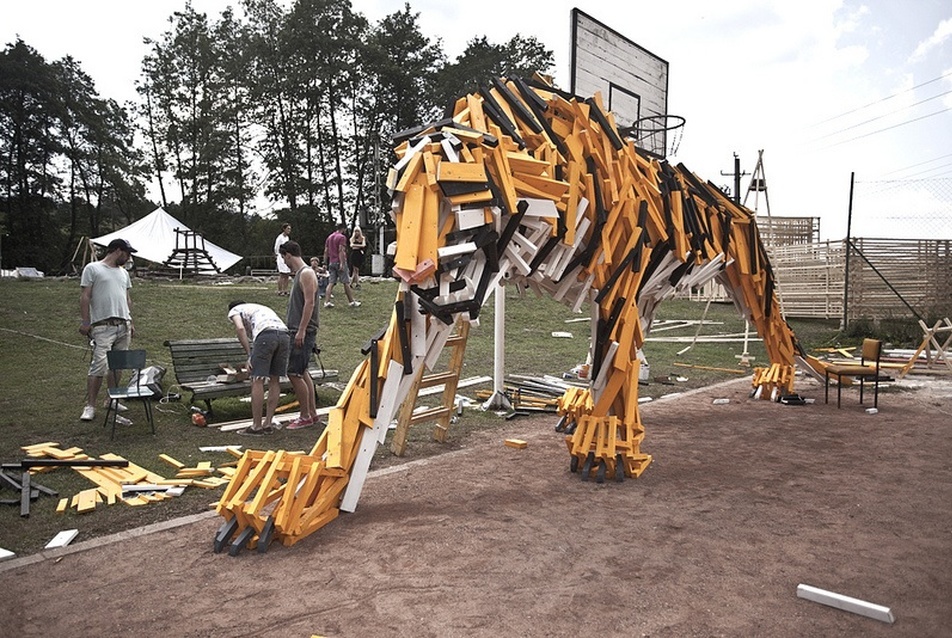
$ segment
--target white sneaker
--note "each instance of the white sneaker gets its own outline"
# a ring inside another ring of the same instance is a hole
[[[130,426],[134,423],[132,420],[122,416],[118,415],[116,417],[116,424],[124,426]]]
[[[115,410],[120,413],[128,411],[128,407],[124,404],[120,402],[116,401]],[[103,407],[103,409],[109,409],[109,403],[107,402]]]
[[[334,306],[335,305],[331,302],[329,301],[324,303],[324,308],[333,308]]]
[[[361,304],[361,302],[357,300],[355,300],[349,303],[350,308],[351,307],[359,307]]]
[[[90,405],[86,405],[83,410],[80,420],[85,421],[92,421],[95,417],[95,407]]]

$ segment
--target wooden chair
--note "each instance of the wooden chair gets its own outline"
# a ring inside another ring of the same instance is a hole
[[[880,360],[882,345],[880,340],[866,338],[863,342],[861,353],[861,361],[859,365],[852,364],[832,365],[825,367],[825,403],[829,402],[829,386],[831,378],[835,378],[837,382],[837,407],[840,408],[841,392],[844,376],[860,380],[860,401],[862,405],[865,380],[870,379],[875,381],[874,402],[874,407],[878,407],[878,392],[880,376]]]
[[[146,350],[109,350],[107,354],[110,384],[108,391],[109,401],[103,426],[107,425],[112,414],[112,421],[111,438],[114,438],[118,413],[117,406],[120,400],[127,401],[142,401],[144,405],[147,419],[151,427],[153,436],[156,433],[151,403],[154,391],[142,382],[141,370],[146,367]],[[119,383],[124,370],[131,370],[136,383],[123,386]],[[116,385],[112,386],[113,381]]]

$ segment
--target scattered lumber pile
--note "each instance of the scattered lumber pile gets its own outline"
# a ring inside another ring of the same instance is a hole
[[[504,383],[503,391],[512,408],[515,413],[545,412],[558,413],[559,399],[570,388],[581,388],[588,384],[573,382],[548,375],[540,377],[525,375],[513,374],[507,376]],[[482,401],[487,401],[492,395],[492,390],[483,390],[475,392],[476,398]]]
[[[191,486],[213,489],[225,485],[235,468],[226,466],[213,468],[210,461],[201,462],[190,468],[164,454],[160,454],[160,459],[176,468],[176,476],[167,478],[139,466],[115,454],[104,454],[97,458],[91,457],[78,447],[63,449],[55,442],[46,442],[21,447],[28,458],[16,464],[27,469],[22,482],[26,490],[31,489],[28,476],[50,471],[62,467],[69,467],[90,481],[95,487],[83,490],[72,496],[58,500],[56,511],[61,514],[71,509],[79,513],[91,512],[100,504],[112,505],[119,502],[132,506],[139,506],[162,501],[180,494],[186,487]],[[242,455],[236,447],[228,450],[236,459]],[[217,471],[222,476],[214,476]]]

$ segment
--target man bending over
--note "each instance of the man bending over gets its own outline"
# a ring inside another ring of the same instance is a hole
[[[251,374],[252,386],[252,403],[253,425],[239,432],[243,434],[256,435],[267,434],[273,431],[272,422],[280,395],[280,377],[287,375],[289,351],[289,333],[284,323],[272,309],[267,306],[239,301],[234,301],[229,304],[228,318],[234,323],[238,339],[248,356],[248,368]],[[267,410],[262,423],[262,409],[264,401],[264,381],[267,377],[269,381]]]

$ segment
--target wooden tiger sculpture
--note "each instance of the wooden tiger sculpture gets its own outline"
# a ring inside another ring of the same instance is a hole
[[[364,358],[330,413],[326,429],[309,453],[246,450],[216,509],[225,519],[214,540],[214,550],[236,554],[246,547],[264,551],[273,540],[290,546],[346,512],[354,511],[373,454],[419,373],[434,366],[458,319],[476,321],[483,303],[500,283],[513,284],[562,301],[577,310],[590,303],[592,317],[591,382],[587,388],[568,391],[558,402],[573,471],[598,480],[640,476],[652,460],[641,448],[644,432],[638,409],[639,354],[658,304],[679,289],[717,278],[762,338],[772,366],[755,370],[754,387],[766,397],[792,391],[796,357],[802,353],[776,302],[774,278],[751,213],[687,170],[639,150],[632,141],[622,138],[598,97],[581,100],[538,80],[498,79],[477,93],[460,98],[447,119],[395,136],[396,163],[388,178],[397,237],[393,273],[400,283],[389,327],[366,344]]]

